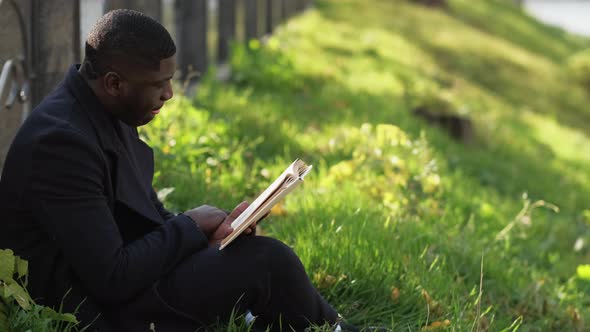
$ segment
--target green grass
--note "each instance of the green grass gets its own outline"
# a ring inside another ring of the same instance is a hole
[[[400,1],[323,0],[311,10],[281,27],[265,46],[253,41],[247,48],[236,47],[232,61],[233,79],[227,84],[205,79],[193,100],[178,98],[142,134],[156,149],[158,189],[173,187],[166,204],[180,211],[205,202],[229,209],[245,198],[252,199],[296,157],[315,165],[304,186],[289,196],[278,211],[260,226],[265,233],[283,240],[296,250],[321,293],[353,324],[387,324],[398,330],[583,331],[590,317],[588,276],[576,272],[589,260],[590,222],[590,94],[568,77],[566,66],[568,57],[590,46],[590,41],[538,23],[506,1],[451,0],[448,9],[436,10]],[[473,121],[476,134],[471,145],[459,144],[442,131],[412,116],[411,109],[434,98]],[[227,330],[241,330],[231,323]]]
[[[74,315],[69,313],[65,313],[57,312],[50,308],[39,305],[31,298],[26,288],[28,272],[28,262],[15,255],[11,249],[0,249],[0,331],[13,332],[26,332],[30,331],[49,332],[56,332],[60,331],[65,332],[73,331],[75,327],[78,327],[79,323]],[[76,330],[82,332],[86,329],[82,327]]]
[[[589,41],[540,24],[505,1],[450,0],[448,9],[436,10],[400,1],[323,0],[311,10],[281,27],[265,46],[256,42],[234,49],[232,79],[228,84],[205,79],[193,100],[178,98],[142,133],[156,149],[158,189],[174,187],[166,203],[180,211],[205,202],[229,209],[245,198],[252,199],[292,160],[299,157],[315,165],[304,186],[289,196],[278,211],[260,226],[265,233],[285,241],[296,250],[321,293],[353,324],[387,324],[398,330],[582,331],[590,318],[588,277],[575,271],[590,259],[587,243],[590,239],[590,117],[588,93],[567,76],[567,58],[590,46]],[[476,131],[472,144],[465,145],[452,140],[444,131],[426,124],[410,114],[414,106],[441,99],[453,111],[472,120]],[[231,323],[227,330],[241,330]]]

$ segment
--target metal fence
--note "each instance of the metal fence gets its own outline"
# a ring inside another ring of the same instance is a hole
[[[109,10],[119,8],[128,8],[141,11],[158,20],[170,31],[177,44],[177,57],[182,80],[191,72],[204,73],[210,65],[226,62],[229,56],[231,41],[243,42],[272,33],[277,25],[300,12],[310,5],[313,0],[0,0],[0,97],[0,171],[10,142],[29,110],[56,86],[72,63],[80,62],[83,54],[83,43],[89,30],[96,20]]]

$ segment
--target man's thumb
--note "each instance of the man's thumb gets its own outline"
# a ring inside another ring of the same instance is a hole
[[[233,229],[229,223],[224,223],[220,226],[222,227],[222,231],[224,235],[224,237],[230,234],[233,230]]]

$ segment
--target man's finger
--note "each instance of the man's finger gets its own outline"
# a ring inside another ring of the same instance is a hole
[[[248,235],[256,235],[256,229],[257,223],[252,223],[254,224],[250,225],[246,233]]]
[[[221,228],[222,226],[222,233],[223,231],[222,238],[228,237],[227,236],[232,233],[233,230],[229,224],[225,224],[225,223],[220,226]]]
[[[249,203],[245,201],[244,201],[234,208],[234,210],[228,215],[224,221],[225,222],[230,223],[234,221],[240,214],[244,212],[249,205]]]

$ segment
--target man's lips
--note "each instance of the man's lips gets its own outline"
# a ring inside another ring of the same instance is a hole
[[[154,114],[159,114],[160,110],[161,107],[157,107],[159,108],[153,109],[152,108],[151,113]]]

